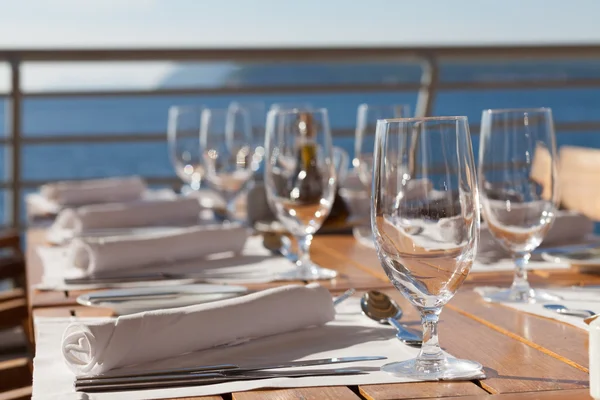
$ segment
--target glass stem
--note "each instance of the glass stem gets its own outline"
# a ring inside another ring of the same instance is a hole
[[[298,247],[298,258],[296,263],[297,267],[301,270],[308,270],[311,264],[310,259],[310,246],[313,239],[313,235],[306,235],[304,236],[297,237]]]
[[[527,271],[526,267],[530,258],[530,253],[519,253],[514,255],[515,268],[515,272],[513,282],[511,286],[511,290],[520,298],[528,297],[531,290],[528,280]]]
[[[427,363],[445,360],[445,356],[439,345],[437,327],[441,310],[439,307],[434,309],[421,309],[421,315],[423,330],[422,346],[418,357],[418,361]]]

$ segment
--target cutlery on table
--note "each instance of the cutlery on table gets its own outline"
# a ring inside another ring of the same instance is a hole
[[[176,280],[192,279],[197,280],[211,279],[228,278],[232,277],[241,279],[245,278],[262,277],[266,275],[256,272],[211,272],[188,274],[169,273],[163,272],[135,274],[131,275],[118,275],[98,274],[75,278],[64,278],[64,284],[98,284],[119,283],[149,281]]]
[[[544,304],[544,308],[555,312],[559,314],[581,317],[582,318],[587,318],[595,315],[596,313],[592,311],[588,310],[578,309],[570,309],[563,305],[557,304]]]
[[[350,297],[355,294],[356,290],[353,288],[346,290],[343,294],[333,300],[333,305],[336,306],[340,304],[344,301]]]
[[[372,290],[367,292],[362,296],[360,304],[363,314],[375,321],[381,324],[389,324],[395,327],[398,332],[396,336],[400,341],[408,345],[415,346],[422,346],[422,337],[419,335],[408,330],[397,320],[402,317],[403,312],[399,305],[395,302],[387,295],[378,291]]]
[[[76,379],[75,388],[83,390],[90,388],[104,388],[123,389],[123,385],[134,384],[138,385],[155,382],[163,384],[185,381],[190,384],[211,383],[216,383],[225,378],[252,379],[258,379],[259,372],[272,375],[276,372],[262,370],[269,370],[287,368],[327,365],[357,362],[373,361],[387,359],[383,356],[363,356],[361,357],[350,357],[332,358],[298,361],[268,365],[262,365],[247,367],[240,367],[233,364],[154,370],[137,373],[112,373],[90,377],[80,377]],[[284,371],[283,374],[305,373],[301,376],[313,376],[314,371]],[[345,370],[320,371],[324,374],[328,372],[341,373],[336,371],[349,371]]]
[[[164,388],[170,388],[178,386],[192,386],[214,384],[234,381],[279,378],[283,377],[290,378],[344,375],[354,375],[363,374],[367,373],[358,369],[335,369],[333,370],[291,371],[278,372],[262,371],[257,371],[230,375],[216,372],[195,374],[173,375],[165,379],[155,379],[157,376],[135,379],[137,378],[129,378],[129,381],[121,383],[110,383],[110,381],[101,381],[94,383],[85,383],[76,382],[75,387],[76,391],[95,392],[149,389]]]

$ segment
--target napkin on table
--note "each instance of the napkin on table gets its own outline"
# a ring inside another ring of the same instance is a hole
[[[150,311],[121,317],[96,324],[72,323],[64,332],[62,343],[63,356],[69,368],[78,376],[100,374],[119,367],[153,361],[223,345],[229,345],[267,336],[294,331],[313,326],[320,326],[334,319],[335,313],[330,292],[317,284],[310,284],[306,286],[291,285],[270,289],[236,298],[174,309]]]
[[[154,265],[163,262],[169,262],[202,258],[212,254],[228,252],[241,253],[248,236],[248,231],[244,226],[237,224],[196,226],[188,228],[175,228],[160,232],[131,236],[96,237],[80,238],[73,239],[69,246],[69,256],[71,264],[86,274],[91,274]]]
[[[71,231],[76,234],[90,230],[97,229],[152,226],[190,222],[197,222],[201,209],[199,201],[194,198],[178,198],[173,200],[156,200],[101,204],[92,205],[75,208],[67,208],[60,212],[50,230],[62,229]]]
[[[135,176],[131,177],[120,177],[101,179],[96,179],[77,181],[61,181],[40,186],[40,192],[43,197],[62,206],[77,206],[86,204],[133,201],[139,199],[146,189],[146,184],[140,177]]]

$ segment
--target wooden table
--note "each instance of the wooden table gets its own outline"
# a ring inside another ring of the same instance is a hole
[[[421,398],[468,399],[589,399],[587,332],[563,323],[516,311],[505,306],[483,302],[472,290],[472,286],[485,284],[508,285],[512,276],[510,272],[502,273],[472,273],[455,298],[443,310],[439,329],[442,347],[454,356],[478,361],[485,367],[488,378],[482,381],[462,382],[428,382],[347,387],[326,387],[252,391],[220,396],[203,397],[203,399],[270,400],[301,399],[365,399],[372,400]],[[326,284],[334,294],[353,286],[360,292],[372,288],[382,290],[394,297],[405,310],[404,322],[409,325],[419,326],[417,311],[389,284],[373,250],[363,247],[348,236],[321,236],[313,241],[312,256],[318,263],[340,271],[340,278]],[[33,316],[109,316],[110,310],[85,308],[76,305],[74,300],[80,292],[41,292],[30,287],[41,279],[41,265],[34,251],[35,244],[43,243],[43,229],[31,229],[28,233],[27,270],[32,312]],[[562,270],[558,271],[532,271],[530,280],[537,286],[560,285],[600,284],[600,276]]]

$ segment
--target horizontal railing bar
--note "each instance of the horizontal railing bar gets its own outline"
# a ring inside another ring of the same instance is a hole
[[[313,93],[381,92],[417,91],[422,88],[421,83],[407,83],[390,84],[382,83],[363,84],[325,85],[314,84],[308,85],[254,86],[225,87],[213,88],[168,88],[152,90],[95,90],[61,91],[44,91],[26,92],[22,95],[26,98],[102,97],[137,97],[209,95],[227,95],[296,93],[300,94]],[[558,80],[554,79],[536,80],[449,82],[438,82],[438,90],[454,91],[459,90],[479,90],[494,89],[498,90],[519,89],[548,89],[561,88],[600,87],[600,78],[587,78],[583,79],[566,79]]]
[[[37,136],[23,136],[21,140],[21,144],[28,145],[74,144],[85,143],[111,143],[144,142],[158,142],[166,140],[166,128],[164,132],[132,133],[131,132],[110,134],[78,134],[74,135],[56,134]],[[595,133],[600,131],[600,121],[585,121],[583,122],[574,122],[556,123],[555,128],[559,133],[573,131]],[[353,128],[332,129],[332,135],[335,137],[350,137],[354,136],[355,132]],[[479,134],[480,127],[478,123],[474,123],[470,125],[471,134],[475,135]],[[11,145],[11,140],[7,137],[0,137],[0,145]]]
[[[183,184],[180,179],[175,176],[171,177],[161,177],[152,176],[148,177],[143,177],[145,182],[151,185],[170,185]],[[24,179],[19,182],[21,188],[36,188],[40,186],[49,182],[55,181],[70,180],[78,180],[71,177],[64,178],[53,179],[37,180],[30,180]],[[11,183],[6,181],[0,181],[0,189],[6,189],[10,190],[13,187]],[[82,178],[85,179],[96,179],[94,178]]]
[[[321,85],[301,85],[257,86],[224,87],[214,88],[170,88],[151,90],[113,90],[109,91],[105,90],[89,91],[54,91],[24,92],[25,98],[50,98],[73,97],[146,97],[179,95],[183,96],[188,95],[212,95],[267,94],[290,93],[335,93],[358,92],[381,92],[414,91],[419,90],[421,86],[419,83],[400,83],[396,84],[374,83],[373,84]]]
[[[524,45],[453,46],[413,46],[359,47],[355,46],[335,47],[288,47],[204,48],[164,48],[142,49],[138,48],[98,49],[0,49],[0,60],[41,61],[133,61],[137,60],[152,61],[181,61],[186,60],[209,61],[252,61],[256,62],[279,61],[304,61],[325,60],[344,61],[350,59],[366,59],[370,61],[384,59],[434,57],[453,58],[495,58],[520,57],[528,59],[537,58],[555,58],[596,57],[600,56],[600,46],[596,44],[575,44],[541,45],[528,44]]]
[[[115,143],[138,142],[147,142],[166,141],[166,128],[164,132],[152,133],[131,133],[117,134],[63,135],[26,136],[22,136],[21,144],[36,145],[65,144],[96,143]],[[336,129],[331,132],[335,136],[352,136],[355,134],[354,129]],[[10,145],[11,141],[9,137],[0,137],[0,145]]]
[[[544,89],[565,88],[596,87],[600,86],[600,78],[578,78],[576,79],[551,79],[537,80],[491,81],[452,82],[442,82],[438,83],[438,90],[452,91],[461,90],[473,90],[494,89],[498,90],[517,89]]]

